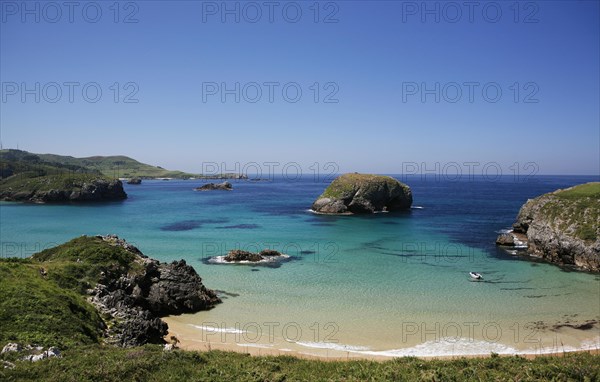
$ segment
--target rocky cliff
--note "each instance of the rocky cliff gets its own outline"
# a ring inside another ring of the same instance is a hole
[[[0,200],[41,203],[87,202],[110,201],[127,199],[121,180],[109,180],[97,175],[79,174],[80,175],[64,176],[60,175],[52,176],[31,177],[15,175],[0,182]]]
[[[502,235],[497,240],[497,245],[516,246],[520,245],[527,248],[527,253],[533,256],[539,257],[556,264],[575,266],[582,269],[596,272],[600,272],[600,183],[588,183],[562,190],[558,190],[527,201],[518,212],[517,220],[513,225],[513,231]]]
[[[214,291],[206,288],[197,272],[183,260],[167,263],[163,263],[146,257],[136,247],[113,235],[108,236],[82,237],[35,255],[33,259],[49,264],[59,262],[68,266],[69,273],[77,275],[75,280],[65,281],[64,271],[59,272],[52,266],[47,273],[50,278],[59,278],[62,284],[71,285],[75,284],[82,293],[88,296],[88,301],[100,312],[104,322],[103,329],[106,342],[122,346],[136,346],[148,343],[163,343],[169,326],[159,318],[167,315],[194,312],[209,309],[221,302]],[[72,269],[81,269],[74,273]]]
[[[312,206],[313,211],[326,214],[356,214],[409,209],[412,204],[412,192],[408,186],[390,177],[386,176],[353,173],[341,175],[335,179],[317,199]]]

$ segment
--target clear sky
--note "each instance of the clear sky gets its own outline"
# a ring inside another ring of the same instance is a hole
[[[598,1],[468,2],[400,1],[266,2],[147,1],[115,2],[27,2],[2,0],[0,11],[1,140],[4,148],[19,148],[33,152],[81,156],[121,154],[168,168],[199,172],[209,162],[223,163],[234,169],[235,163],[298,162],[306,173],[311,163],[335,162],[341,171],[401,173],[408,162],[434,169],[452,163],[497,163],[505,174],[515,161],[523,170],[532,161],[540,174],[600,174],[600,10]]]

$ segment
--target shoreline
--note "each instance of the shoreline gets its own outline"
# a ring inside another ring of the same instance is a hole
[[[248,345],[238,344],[215,343],[186,339],[181,339],[176,332],[170,330],[165,338],[166,342],[172,336],[176,336],[179,340],[178,348],[187,351],[193,351],[206,352],[215,350],[247,354],[254,357],[271,356],[289,356],[300,359],[322,361],[327,362],[364,360],[381,362],[390,361],[399,358],[403,358],[412,357],[425,360],[442,360],[488,358],[492,357],[492,353],[482,354],[431,355],[427,356],[420,355],[414,356],[402,355],[404,356],[394,356],[374,355],[355,353],[348,351],[345,356],[341,355],[318,354],[291,350],[285,350]],[[527,359],[532,359],[540,357],[560,357],[572,353],[588,353],[594,355],[600,355],[600,348],[593,349],[583,349],[569,350],[554,352],[501,354],[493,353],[500,357],[511,357],[518,356]],[[334,351],[338,353],[341,351]]]
[[[523,349],[523,350],[508,348],[504,351],[496,352],[492,350],[479,353],[476,351],[462,353],[458,351],[452,354],[445,353],[441,354],[426,354],[407,351],[415,348],[402,349],[386,351],[373,351],[354,349],[350,347],[346,350],[338,348],[324,346],[306,347],[306,349],[298,349],[299,343],[292,343],[284,347],[273,344],[226,342],[210,341],[207,337],[204,341],[195,329],[189,328],[187,324],[171,320],[167,317],[163,319],[169,324],[169,333],[164,337],[168,344],[171,336],[175,336],[179,342],[178,347],[183,350],[204,352],[214,350],[227,351],[258,356],[290,356],[302,359],[329,361],[369,360],[382,362],[399,358],[414,357],[426,360],[442,360],[466,358],[489,358],[494,354],[501,357],[518,356],[528,359],[546,356],[559,356],[569,353],[583,353],[600,354],[600,335],[591,340],[583,341],[578,348],[561,345],[562,349],[557,346],[535,349]]]

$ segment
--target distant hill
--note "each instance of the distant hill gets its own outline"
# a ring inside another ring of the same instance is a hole
[[[68,156],[63,156],[51,154],[39,154],[38,156],[44,160],[51,162],[57,162],[63,164],[79,166],[89,169],[98,171],[106,176],[129,178],[135,177],[146,178],[187,178],[200,176],[197,174],[186,173],[184,172],[167,170],[158,166],[154,166],[142,163],[126,156],[97,156],[82,158],[76,158]]]
[[[132,178],[136,177],[148,179],[157,178],[211,178],[211,176],[206,176],[178,171],[171,171],[158,166],[154,166],[142,163],[126,156],[96,156],[81,158],[51,154],[35,154],[20,150],[8,149],[10,150],[0,150],[0,178],[4,178],[17,173],[32,171],[48,175],[53,174],[76,173],[95,173],[110,178]],[[213,178],[237,178],[238,174],[224,174]]]
[[[13,175],[20,174],[25,174],[30,177],[36,176],[68,174],[83,173],[94,173],[101,176],[100,172],[85,168],[80,165],[43,160],[40,156],[25,151],[17,150],[0,150],[0,178],[7,178]]]

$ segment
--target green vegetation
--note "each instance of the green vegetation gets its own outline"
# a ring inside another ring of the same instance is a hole
[[[584,184],[578,185],[565,190],[561,190],[555,193],[555,195],[562,199],[574,199],[586,197],[600,199],[600,182],[591,182]]]
[[[370,183],[379,185],[383,184],[387,184],[389,188],[395,187],[397,181],[389,176],[385,176],[368,174],[348,173],[338,177],[328,186],[319,198],[327,198],[344,199],[350,197],[354,194],[361,184],[366,184]]]
[[[44,265],[31,260],[0,260],[0,347],[9,342],[16,342],[24,344],[39,344],[43,346],[54,346],[58,345],[64,348],[70,348],[76,345],[98,343],[102,322],[96,310],[78,293],[61,287],[50,277],[44,275],[46,271]]]
[[[29,344],[35,343],[46,346],[59,346],[63,348],[70,348],[76,345],[98,343],[103,322],[95,309],[85,298],[85,292],[97,283],[101,272],[134,272],[142,266],[134,262],[135,256],[121,247],[110,245],[99,238],[82,236],[59,246],[39,252],[28,259],[0,259],[0,345],[13,341]]]
[[[51,175],[45,175],[39,176],[36,172],[30,171],[17,174],[5,179],[0,180],[0,192],[4,192],[9,190],[14,193],[23,192],[32,194],[36,192],[41,192],[53,190],[80,191],[85,183],[87,183],[104,178],[104,177],[98,174],[90,173],[70,173]]]
[[[121,274],[136,272],[141,269],[142,265],[135,262],[135,255],[121,247],[111,245],[99,238],[82,236],[56,247],[44,250],[32,256],[32,261],[40,261],[48,272],[48,277],[54,281],[62,288],[67,288],[82,294],[89,288],[97,283],[102,272],[115,272]]]
[[[600,183],[596,182],[579,185],[565,190],[561,190],[551,194],[544,195],[540,198],[548,199],[542,208],[543,213],[550,218],[553,223],[562,231],[567,231],[571,230],[574,235],[579,238],[586,241],[596,241],[600,235]]]
[[[21,195],[21,199],[26,199],[34,194],[58,190],[70,193],[74,191],[81,191],[85,183],[101,180],[108,181],[112,180],[96,170],[83,167],[70,163],[61,163],[44,160],[40,156],[17,150],[0,150],[0,195],[9,196]]]
[[[27,172],[34,173],[38,176],[49,175],[61,175],[77,173],[92,173],[109,178],[130,177],[151,178],[169,177],[174,178],[188,178],[196,175],[183,172],[166,170],[160,167],[145,164],[125,156],[96,156],[84,158],[76,158],[69,156],[63,156],[51,154],[34,154],[24,151],[12,150],[0,150],[0,178]]]
[[[99,172],[106,176],[116,178],[120,177],[127,178],[139,177],[142,178],[187,178],[199,176],[200,175],[176,171],[167,170],[157,166],[153,166],[139,162],[126,156],[96,156],[84,158],[76,158],[68,156],[62,156],[50,154],[39,154],[38,156],[44,160],[51,162],[56,162],[71,165],[80,166],[95,171]]]
[[[17,150],[0,150],[0,178],[6,178],[16,174],[22,174],[27,177],[31,177],[51,175],[61,175],[79,173],[94,173],[99,176],[101,174],[85,168],[79,165],[43,160],[40,156],[23,151]]]
[[[7,381],[103,381],[327,381],[543,381],[598,381],[600,377],[600,356],[583,353],[551,357],[541,357],[530,360],[520,357],[495,357],[474,359],[436,360],[425,360],[409,357],[382,362],[368,361],[320,361],[300,359],[288,356],[272,356],[254,357],[244,354],[217,351],[203,352],[179,351],[165,352],[158,346],[147,346],[131,349],[121,349],[93,346],[81,347],[63,353],[63,358],[34,363],[16,361],[16,368],[0,370],[0,379]]]

